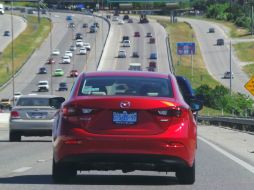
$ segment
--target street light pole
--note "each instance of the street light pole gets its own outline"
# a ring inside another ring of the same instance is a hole
[[[50,22],[50,60],[53,60],[52,59],[52,20],[51,13],[49,10]],[[51,61],[50,65],[51,65],[50,68],[51,69],[50,76],[50,85],[51,83],[50,87],[51,95],[53,95],[53,79],[52,75],[53,71],[53,64],[52,66],[53,62]]]
[[[232,95],[232,44],[230,39],[230,95]]]
[[[13,16],[13,0],[11,2],[11,35],[12,39],[11,46],[12,52],[11,56],[12,62],[12,91],[13,107],[15,104],[14,94],[15,92],[15,72],[14,68],[15,70],[14,61],[14,41],[13,43],[14,37],[14,31]]]

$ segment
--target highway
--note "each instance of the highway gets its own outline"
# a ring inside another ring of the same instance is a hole
[[[12,40],[11,33],[11,15],[5,14],[4,15],[0,15],[0,42],[1,40],[0,47],[0,52],[4,52],[3,51],[11,41]],[[13,35],[14,39],[23,31],[24,31],[27,25],[25,20],[21,17],[13,15],[13,29],[14,33]],[[4,36],[4,31],[10,31],[10,36]]]
[[[224,73],[230,70],[230,38],[228,38],[223,29],[217,24],[208,21],[204,21],[186,18],[179,18],[178,20],[182,21],[186,21],[191,24],[195,32],[196,37],[199,43],[200,49],[207,69],[211,76],[225,86],[229,88],[230,86],[230,80],[224,78]],[[252,96],[244,87],[244,86],[250,78],[242,71],[241,66],[239,61],[234,54],[234,52],[232,49],[232,72],[234,73],[234,77],[232,80],[232,91],[238,92]],[[217,39],[223,38],[226,45],[220,46],[216,45]],[[215,33],[209,33],[208,31],[210,27],[215,27]]]
[[[100,55],[102,51],[103,45],[106,39],[106,34],[108,30],[108,24],[104,21],[95,17],[91,16],[87,16],[76,14],[73,18],[73,22],[76,23],[76,27],[73,29],[67,27],[68,23],[65,19],[68,14],[64,13],[53,13],[51,17],[53,24],[52,36],[49,36],[41,46],[41,47],[37,49],[27,62],[22,68],[19,74],[15,77],[14,84],[15,88],[15,92],[21,92],[24,94],[36,93],[39,94],[37,91],[37,85],[38,81],[43,80],[48,80],[50,84],[52,90],[52,94],[58,94],[66,97],[69,94],[65,92],[58,92],[57,90],[60,82],[67,82],[70,89],[75,79],[68,77],[71,69],[76,69],[80,72],[85,71],[96,71]],[[72,59],[71,64],[61,64],[62,57],[64,53],[76,41],[74,40],[76,32],[81,32],[84,37],[83,41],[91,43],[91,51],[86,55],[79,55],[79,48],[73,53],[74,55]],[[100,27],[97,33],[89,33],[89,29],[82,28],[82,24],[86,22],[89,26],[94,22],[99,22],[102,27]],[[6,87],[2,90],[0,94],[0,98],[8,97],[12,97],[12,81],[10,81]],[[61,53],[59,56],[52,56],[56,62],[53,66],[45,64],[54,49],[59,49]],[[51,77],[51,69],[53,75],[55,69],[62,68],[65,72],[65,76],[61,77]],[[46,66],[49,74],[43,75],[39,75],[37,74],[40,67]],[[47,92],[41,92],[41,93],[50,95],[51,91]],[[52,43],[52,51],[50,47]],[[51,78],[52,80],[52,86],[51,83]],[[104,24],[101,22],[105,22]]]
[[[221,190],[249,190],[253,189],[254,181],[254,167],[253,146],[254,142],[253,135],[246,134],[226,129],[217,130],[213,127],[198,125],[198,146],[196,160],[196,181],[194,185],[179,185],[173,173],[143,172],[137,171],[125,174],[120,171],[111,171],[105,172],[95,171],[79,173],[78,177],[74,179],[68,184],[57,185],[52,182],[51,178],[52,156],[52,150],[51,137],[22,137],[22,142],[9,142],[8,133],[8,123],[4,122],[0,123],[0,190],[12,190],[16,189],[27,190],[67,190],[71,189],[76,190],[97,189],[117,190],[122,189],[127,190],[136,189],[143,190],[160,188],[161,190],[167,189],[182,190],[187,189],[204,190],[212,190],[216,189]],[[166,54],[165,41],[166,33],[161,26],[152,21],[148,24],[138,24],[134,18],[134,23],[121,25],[112,22],[109,36],[98,70],[128,70],[128,62],[141,62],[144,71],[148,65],[150,52],[158,51],[158,72],[169,72],[169,64]],[[65,71],[65,77],[53,77],[53,93],[61,95],[68,96],[68,92],[56,92],[59,81],[67,81],[70,87],[74,80],[67,77],[69,70],[75,68],[81,71],[95,71],[103,46],[103,40],[106,40],[106,33],[108,25],[104,22],[91,16],[75,15],[73,20],[76,24],[76,31],[66,27],[65,18],[67,14],[61,13],[53,13],[52,17],[54,24],[52,36],[52,40],[53,49],[57,48],[63,53],[73,42],[73,35],[77,32],[82,32],[87,40],[92,44],[92,51],[86,56],[75,54],[70,65],[66,65],[60,64],[61,56],[54,57],[57,63],[52,66],[52,71],[57,68],[63,68]],[[22,70],[15,80],[15,85],[18,91],[25,93],[36,93],[37,86],[36,85],[39,80],[52,80],[49,74],[43,76],[36,74],[39,67],[44,66],[46,61],[50,54],[50,36],[41,47],[34,54]],[[118,50],[123,48],[120,42],[123,35],[130,35],[131,47],[125,48],[127,51],[127,58],[117,58]],[[92,23],[95,19],[101,24],[99,30],[96,34],[86,33],[81,26],[82,22]],[[148,39],[144,36],[148,32],[152,32],[156,39],[156,44],[148,44]],[[11,88],[11,83],[1,93],[1,95],[9,95]],[[134,50],[139,52],[140,58],[136,59],[132,58],[131,54]],[[135,31],[140,31],[141,38],[134,38],[133,35]],[[51,70],[51,66],[47,66],[48,70]]]
[[[165,43],[167,35],[163,27],[156,22],[152,20],[147,24],[140,24],[137,18],[134,18],[134,23],[126,23],[123,25],[119,25],[118,22],[112,22],[111,26],[111,30],[108,38],[105,50],[103,53],[101,62],[98,70],[128,70],[129,66],[129,63],[141,63],[142,67],[142,70],[146,71],[150,60],[149,59],[150,53],[156,52],[158,56],[157,63],[157,72],[170,73],[168,60],[166,43]],[[122,36],[129,36],[131,43],[131,47],[122,47]],[[149,44],[149,38],[145,36],[150,31],[156,40],[154,44]],[[127,56],[126,58],[117,58],[119,50],[126,50]],[[135,51],[139,52],[140,58],[133,58],[131,54]],[[139,32],[141,37],[134,37],[134,32]]]

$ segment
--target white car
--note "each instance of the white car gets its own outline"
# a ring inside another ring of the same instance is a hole
[[[76,42],[76,46],[78,47],[82,47],[84,45],[82,40],[81,39],[77,39]]]
[[[70,51],[75,51],[76,50],[76,46],[75,45],[71,45],[70,47]]]
[[[49,82],[46,80],[42,80],[44,81],[39,81],[38,84],[38,92],[45,91],[49,91]]]
[[[112,19],[112,21],[118,21],[118,17],[117,16],[113,16]]]
[[[15,101],[23,94],[20,92],[15,92],[14,95],[14,99]]]
[[[79,52],[81,56],[82,55],[84,55],[88,52],[87,51],[85,47],[82,47]]]
[[[84,43],[83,48],[86,48],[87,51],[90,51],[91,49],[90,43]]]
[[[119,50],[118,55],[119,58],[126,58],[126,51],[124,50]]]
[[[63,56],[62,61],[63,64],[70,64],[71,60],[69,56]]]
[[[54,49],[56,50],[53,50],[52,55],[60,55],[60,51],[58,49]]]
[[[123,43],[123,47],[130,47],[131,43],[130,40],[124,40]]]
[[[71,51],[65,51],[65,56],[69,56],[71,58],[73,55]]]
[[[124,23],[124,21],[123,20],[119,20],[118,23],[119,25],[123,25]]]

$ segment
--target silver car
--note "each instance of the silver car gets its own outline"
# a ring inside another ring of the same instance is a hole
[[[59,97],[51,95],[21,95],[17,101],[15,106],[12,110],[10,115],[9,130],[9,139],[12,143],[12,141],[21,141],[21,136],[51,136],[52,132],[52,125],[54,121],[54,117],[56,112],[57,112],[60,105],[57,105],[57,100],[55,106],[50,106]]]

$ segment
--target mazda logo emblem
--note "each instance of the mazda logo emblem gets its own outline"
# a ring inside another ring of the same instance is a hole
[[[129,108],[131,105],[132,104],[128,101],[122,101],[124,102],[120,102],[120,107],[123,108]]]

